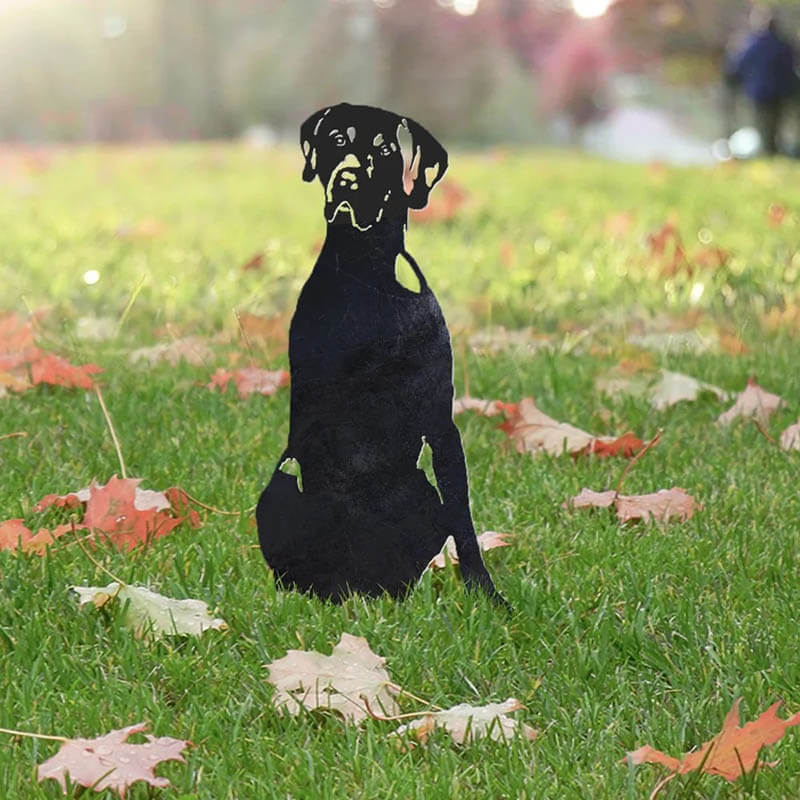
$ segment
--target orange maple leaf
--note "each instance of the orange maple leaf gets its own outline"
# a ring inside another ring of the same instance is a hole
[[[90,375],[104,371],[99,366],[92,364],[77,366],[71,364],[63,358],[47,353],[31,363],[32,383],[37,384],[46,383],[50,384],[87,389],[91,390],[94,385]]]
[[[599,458],[605,458],[618,456],[629,458],[636,454],[643,446],[643,441],[632,434],[632,432],[628,432],[611,441],[606,441],[602,439],[595,439],[591,444],[586,446],[583,450],[573,454],[576,457],[582,454],[592,454]]]
[[[682,760],[668,755],[647,745],[629,753],[623,761],[634,766],[643,763],[661,763],[674,774],[684,774],[699,770],[706,773],[718,775],[732,782],[738,779],[742,774],[750,772],[756,767],[773,767],[778,763],[758,761],[758,754],[761,748],[775,743],[782,738],[787,728],[800,724],[800,711],[784,721],[776,715],[782,701],[776,702],[755,720],[739,727],[739,706],[740,700],[736,700],[726,716],[720,733],[704,744],[700,749],[685,755]]]
[[[73,527],[71,523],[64,523],[51,530],[42,528],[35,534],[23,524],[22,519],[11,519],[0,523],[0,550],[16,550],[19,545],[24,553],[35,553],[39,555],[44,555],[47,546],[51,544],[58,538],[70,531]],[[84,525],[76,525],[76,529],[84,528]]]
[[[585,454],[593,454],[601,458],[619,456],[630,458],[641,449],[643,442],[628,432],[621,437],[596,436],[567,423],[561,423],[545,414],[536,406],[533,398],[527,396],[517,404],[497,403],[499,410],[507,414],[507,421],[499,426],[515,444],[518,452],[529,452],[533,454],[545,452],[556,457],[566,451],[574,457]]]
[[[135,504],[136,487],[142,479],[118,479],[115,474],[105,486],[100,486],[93,480],[90,486],[89,498],[87,502],[84,523],[89,529],[103,534],[117,547],[129,551],[141,545],[169,534],[183,520],[151,507],[141,511]]]
[[[24,320],[15,312],[0,316],[0,353],[28,353],[35,350],[33,325],[30,320]]]

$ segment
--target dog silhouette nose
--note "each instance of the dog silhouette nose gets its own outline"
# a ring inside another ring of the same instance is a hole
[[[342,188],[347,188],[348,186],[352,190],[358,190],[357,178],[356,174],[350,170],[342,170],[337,177],[337,183]]]

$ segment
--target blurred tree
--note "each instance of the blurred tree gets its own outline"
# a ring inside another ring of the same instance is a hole
[[[537,107],[567,115],[577,126],[590,115],[607,76],[617,70],[648,71],[663,81],[689,85],[716,81],[724,47],[743,16],[748,0],[616,0],[598,25],[576,20],[569,0],[85,0],[79,3],[60,0],[0,0],[0,137],[24,139],[122,139],[230,136],[257,122],[291,133],[310,110],[341,99],[389,106],[425,121],[442,136],[472,142],[533,139],[538,135]],[[800,15],[800,2],[786,0],[788,22]],[[605,30],[603,37],[590,37],[591,29]]]

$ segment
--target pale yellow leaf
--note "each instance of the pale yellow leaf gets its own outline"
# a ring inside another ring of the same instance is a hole
[[[375,654],[370,648],[365,638],[343,633],[330,656],[313,651],[289,650],[287,655],[269,664],[269,680],[278,690],[272,699],[274,704],[281,713],[299,714],[303,708],[307,710],[323,709],[341,714],[347,721],[358,723],[370,716],[363,698],[367,698],[373,712],[392,717],[400,712],[394,698],[399,690],[392,682],[385,666],[386,659]]]
[[[435,728],[443,728],[450,734],[454,742],[459,744],[481,738],[487,738],[497,741],[507,741],[513,738],[518,729],[527,740],[533,740],[538,735],[538,731],[507,716],[508,714],[523,708],[522,704],[514,698],[509,698],[505,702],[476,706],[461,704],[442,711],[429,713],[417,720],[401,726],[392,733],[395,735],[410,734],[423,743]]]
[[[148,636],[159,638],[165,635],[191,635],[198,636],[209,629],[226,630],[228,626],[223,619],[210,617],[206,602],[194,599],[175,599],[166,597],[141,586],[129,586],[113,582],[105,587],[90,587],[74,586],[70,588],[79,595],[79,606],[92,602],[98,608],[117,598],[125,607],[125,623],[132,627],[137,637]]]

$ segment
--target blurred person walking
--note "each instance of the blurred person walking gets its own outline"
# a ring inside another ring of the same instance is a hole
[[[800,79],[797,72],[797,54],[792,43],[781,31],[777,14],[774,9],[758,6],[753,9],[750,18],[751,33],[742,48],[729,59],[726,71],[726,84],[738,86],[753,104],[755,115],[755,123],[761,137],[764,152],[774,156],[779,150],[779,137],[783,118],[789,106],[800,99]]]

